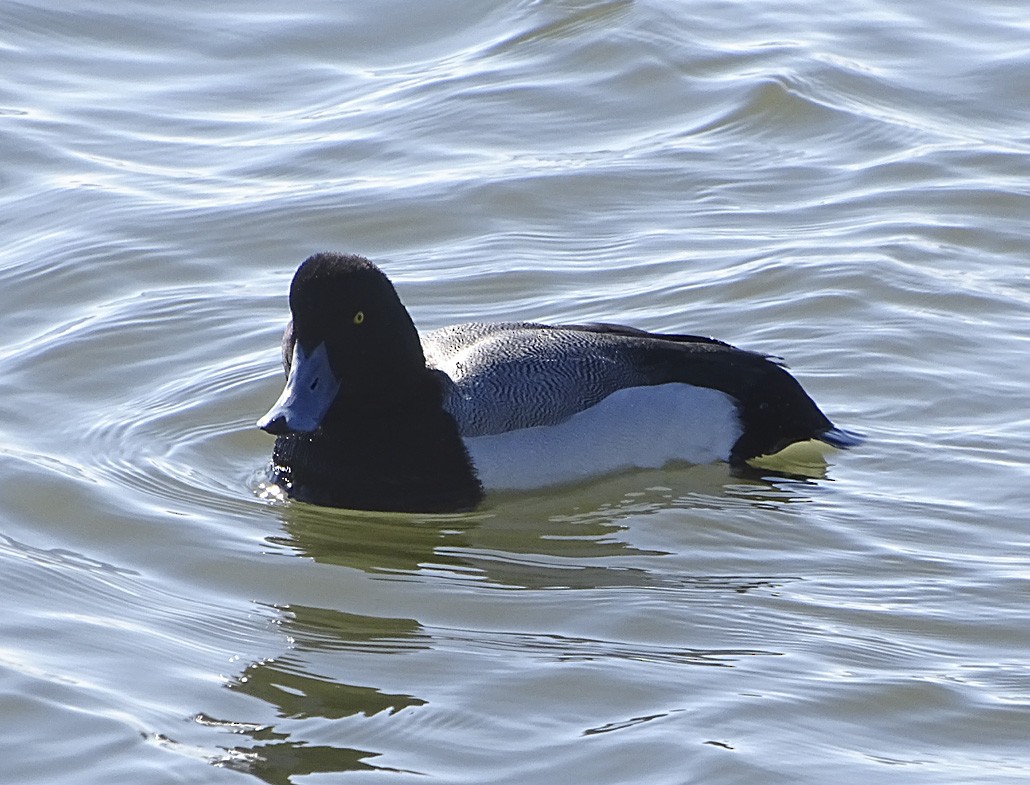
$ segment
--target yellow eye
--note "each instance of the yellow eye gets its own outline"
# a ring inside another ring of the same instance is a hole
[[[365,318],[364,312],[359,310],[354,314],[353,319],[353,323],[356,325],[361,325]]]

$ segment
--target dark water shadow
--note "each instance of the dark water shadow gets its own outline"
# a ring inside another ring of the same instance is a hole
[[[306,731],[314,723],[342,723],[384,715],[388,716],[426,705],[426,701],[412,694],[384,691],[369,685],[348,683],[315,671],[305,653],[323,650],[350,650],[378,656],[428,649],[428,639],[417,621],[350,614],[333,610],[301,606],[274,607],[280,628],[292,643],[289,651],[279,657],[250,663],[226,685],[231,691],[255,698],[279,718],[272,724],[223,719],[201,714],[194,721],[241,737],[241,743],[225,748],[211,760],[214,765],[250,774],[271,785],[289,785],[296,776],[361,771],[401,771],[374,763],[382,753],[357,747],[309,743]]]

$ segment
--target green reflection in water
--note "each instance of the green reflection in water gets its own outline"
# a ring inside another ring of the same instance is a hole
[[[294,648],[299,651],[346,650],[381,653],[399,653],[430,648],[429,638],[422,626],[416,620],[351,614],[340,611],[294,604],[275,608],[284,615],[280,623],[285,632],[294,639]]]
[[[403,694],[387,694],[371,687],[339,683],[326,678],[302,673],[304,664],[288,657],[251,664],[239,678],[230,684],[231,688],[258,698],[275,707],[280,717],[291,719],[306,719],[314,717],[337,719],[358,715],[371,716],[387,710],[392,714],[406,707],[424,705],[425,701]]]
[[[292,785],[292,777],[320,773],[338,773],[350,771],[371,771],[379,768],[366,763],[365,759],[376,757],[375,753],[329,746],[306,746],[302,743],[281,742],[268,744],[248,750],[234,749],[230,758],[218,765],[249,773],[270,785]]]
[[[798,483],[729,476],[720,466],[637,473],[549,493],[497,496],[476,513],[460,515],[407,515],[346,511],[289,502],[278,509],[283,531],[268,540],[296,557],[385,578],[418,576],[439,586],[448,581],[474,581],[483,588],[512,590],[591,589],[606,587],[647,587],[702,594],[769,589],[795,579],[783,576],[741,575],[688,575],[659,567],[667,552],[637,547],[628,541],[647,516],[674,510],[683,526],[705,526],[713,510],[777,508],[807,499]],[[413,619],[359,615],[329,608],[286,604],[274,606],[279,627],[290,642],[290,651],[280,657],[251,663],[229,684],[230,690],[256,698],[278,718],[273,724],[258,725],[212,720],[208,722],[250,739],[229,749],[215,764],[246,771],[269,783],[286,783],[303,774],[384,769],[373,760],[390,751],[361,749],[376,732],[364,726],[428,704],[414,694],[385,691],[368,684],[352,684],[333,669],[350,667],[334,655],[317,667],[319,653],[353,653],[361,658],[414,653],[439,647],[492,657],[506,652],[551,663],[625,661],[731,668],[741,659],[780,653],[761,649],[711,649],[641,644],[552,634],[428,627]],[[360,734],[361,746],[345,745],[349,730]],[[623,724],[597,726],[590,734],[600,734]],[[341,746],[324,744],[327,731]],[[643,722],[654,718],[650,715],[627,722]]]
[[[281,628],[293,642],[293,651],[279,658],[253,662],[228,684],[229,689],[252,697],[273,708],[279,720],[271,725],[216,719],[202,714],[195,719],[201,723],[247,737],[254,743],[226,748],[213,764],[251,774],[271,785],[288,785],[293,777],[307,774],[370,770],[392,770],[369,763],[381,753],[345,746],[308,744],[308,720],[340,721],[356,717],[371,717],[426,705],[426,701],[412,695],[385,692],[371,686],[350,684],[312,673],[299,652],[333,649],[349,649],[382,653],[401,653],[429,647],[421,626],[415,620],[372,617],[304,606],[279,607]]]
[[[723,584],[727,576],[671,576],[625,563],[627,558],[667,556],[668,552],[632,545],[630,523],[673,510],[682,517],[683,527],[707,527],[712,510],[768,508],[780,509],[808,498],[796,492],[807,482],[780,478],[730,476],[725,467],[703,466],[631,473],[545,493],[500,495],[490,498],[482,510],[464,515],[405,515],[342,510],[290,503],[279,508],[284,533],[268,538],[271,543],[318,562],[380,575],[431,573],[438,577],[512,589],[591,588],[622,586],[683,588],[687,584]],[[764,576],[740,579],[742,586],[765,585]]]
[[[319,562],[352,568],[373,573],[414,572],[427,562],[437,562],[454,567],[462,567],[462,559],[444,555],[437,557],[437,552],[448,547],[459,547],[467,544],[467,531],[476,525],[475,519],[461,516],[414,516],[360,512],[317,507],[292,502],[280,509],[285,534],[268,538],[271,543],[288,547]]]

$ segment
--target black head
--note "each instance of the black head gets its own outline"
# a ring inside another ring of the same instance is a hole
[[[311,432],[323,425],[327,414],[338,404],[357,410],[402,396],[426,375],[424,355],[416,328],[388,278],[371,261],[359,256],[325,252],[311,256],[296,270],[289,296],[292,320],[284,335],[283,356],[288,378],[286,389],[277,404],[257,424],[271,433]]]
[[[326,252],[312,255],[298,268],[291,285],[289,300],[292,316],[294,340],[309,350],[324,342],[333,368],[341,376],[368,369],[383,369],[396,362],[414,364],[421,368],[425,365],[421,344],[411,319],[392,284],[379,268],[363,257]]]

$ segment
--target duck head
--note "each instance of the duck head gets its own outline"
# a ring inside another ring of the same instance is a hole
[[[256,425],[274,435],[313,433],[321,428],[331,427],[336,409],[346,408],[353,417],[364,409],[381,407],[399,398],[426,373],[425,358],[415,326],[388,278],[372,263],[360,256],[321,252],[308,258],[298,269],[290,286],[289,303],[292,317],[284,332],[282,351],[287,380],[282,395]]]

